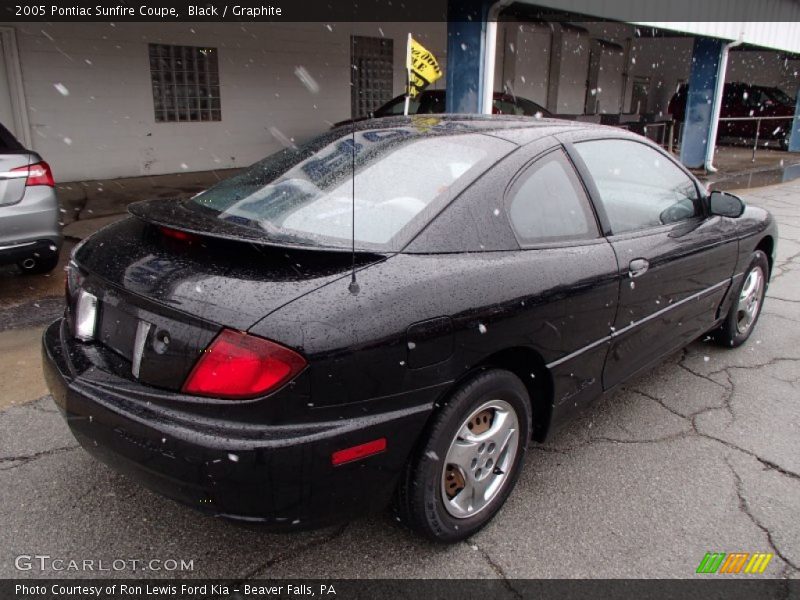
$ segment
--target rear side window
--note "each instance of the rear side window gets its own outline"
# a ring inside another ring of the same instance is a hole
[[[559,149],[544,156],[527,168],[514,184],[507,203],[509,218],[513,229],[521,245],[597,238],[598,230],[587,197],[569,161],[563,151]]]
[[[19,152],[25,149],[4,126],[0,123],[0,152],[4,153]]]
[[[679,168],[661,153],[642,143],[627,140],[608,139],[582,142],[575,144],[578,153],[585,163],[598,189],[602,203],[614,234],[640,230],[680,222],[701,214],[698,192],[694,182]]]

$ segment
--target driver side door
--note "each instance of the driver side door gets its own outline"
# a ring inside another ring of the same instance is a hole
[[[730,284],[736,260],[737,244],[733,225],[728,219],[708,215],[700,186],[663,151],[633,139],[608,139],[575,141],[570,151],[585,177],[601,221],[617,257],[619,284],[619,301],[603,376],[604,389],[608,389],[700,336],[714,326],[717,310]]]

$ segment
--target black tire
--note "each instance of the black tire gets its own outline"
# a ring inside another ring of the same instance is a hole
[[[755,327],[762,310],[769,274],[769,264],[766,254],[760,250],[756,250],[752,255],[750,264],[744,274],[741,282],[737,289],[729,311],[723,324],[712,334],[715,341],[722,346],[733,348],[740,346],[748,339]],[[762,282],[757,301],[758,303],[751,321],[744,330],[742,326],[743,312],[740,308],[740,299],[750,276],[756,269],[760,271]]]
[[[32,256],[18,262],[17,265],[20,270],[23,274],[43,274],[51,272],[57,265],[59,260],[59,254],[57,251],[55,254],[42,257],[41,256],[37,257]]]
[[[489,522],[503,505],[514,486],[521,470],[531,430],[532,417],[530,400],[524,384],[511,372],[493,368],[479,373],[456,388],[443,407],[433,416],[422,441],[407,465],[398,487],[395,503],[396,516],[409,527],[428,538],[438,542],[451,543],[462,540],[474,534]],[[517,427],[516,441],[512,436],[507,447],[516,447],[513,459],[509,453],[505,472],[500,469],[502,449],[494,456],[497,463],[483,472],[486,477],[499,477],[496,490],[482,509],[472,516],[454,517],[445,506],[444,477],[447,471],[445,460],[458,432],[466,425],[466,420],[478,410],[493,402],[513,409]]]

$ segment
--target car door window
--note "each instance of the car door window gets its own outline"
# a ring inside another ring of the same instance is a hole
[[[397,115],[403,115],[405,107],[405,97],[401,96],[384,105],[375,111],[374,115],[377,117],[381,117]],[[409,105],[409,114],[416,114],[420,104],[419,99],[411,99]]]
[[[523,109],[510,100],[503,98],[494,98],[493,103],[493,114],[516,115],[523,115]]]
[[[556,150],[541,158],[527,168],[514,184],[508,197],[507,205],[510,222],[520,244],[525,245],[556,241],[596,238],[599,234],[588,199],[572,165],[562,150]]]
[[[587,167],[595,183],[614,234],[640,230],[683,221],[700,215],[701,211],[697,187],[685,173],[660,152],[644,144],[628,140],[605,139],[576,143],[575,148]]]
[[[445,112],[445,98],[444,94],[437,92],[426,92],[421,95],[418,108],[413,112],[416,114],[437,114]]]

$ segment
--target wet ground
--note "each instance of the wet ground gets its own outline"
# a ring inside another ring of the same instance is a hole
[[[61,311],[59,275],[37,280],[0,273],[0,345],[2,349],[0,433],[0,577],[42,576],[38,571],[16,571],[13,558],[21,554],[42,554],[69,559],[193,559],[195,569],[182,575],[198,577],[690,577],[707,551],[773,552],[766,576],[800,578],[800,263],[800,181],[742,192],[748,202],[770,208],[780,224],[778,259],[760,323],[746,346],[731,351],[698,341],[607,398],[544,444],[532,447],[518,485],[504,509],[487,528],[464,543],[446,547],[425,543],[406,531],[386,512],[338,527],[315,532],[278,535],[249,530],[199,514],[146,491],[97,462],[80,450],[41,384],[36,342],[43,323]],[[144,576],[175,575],[160,570]],[[71,571],[44,575],[81,575]],[[53,290],[57,299],[44,298]]]

